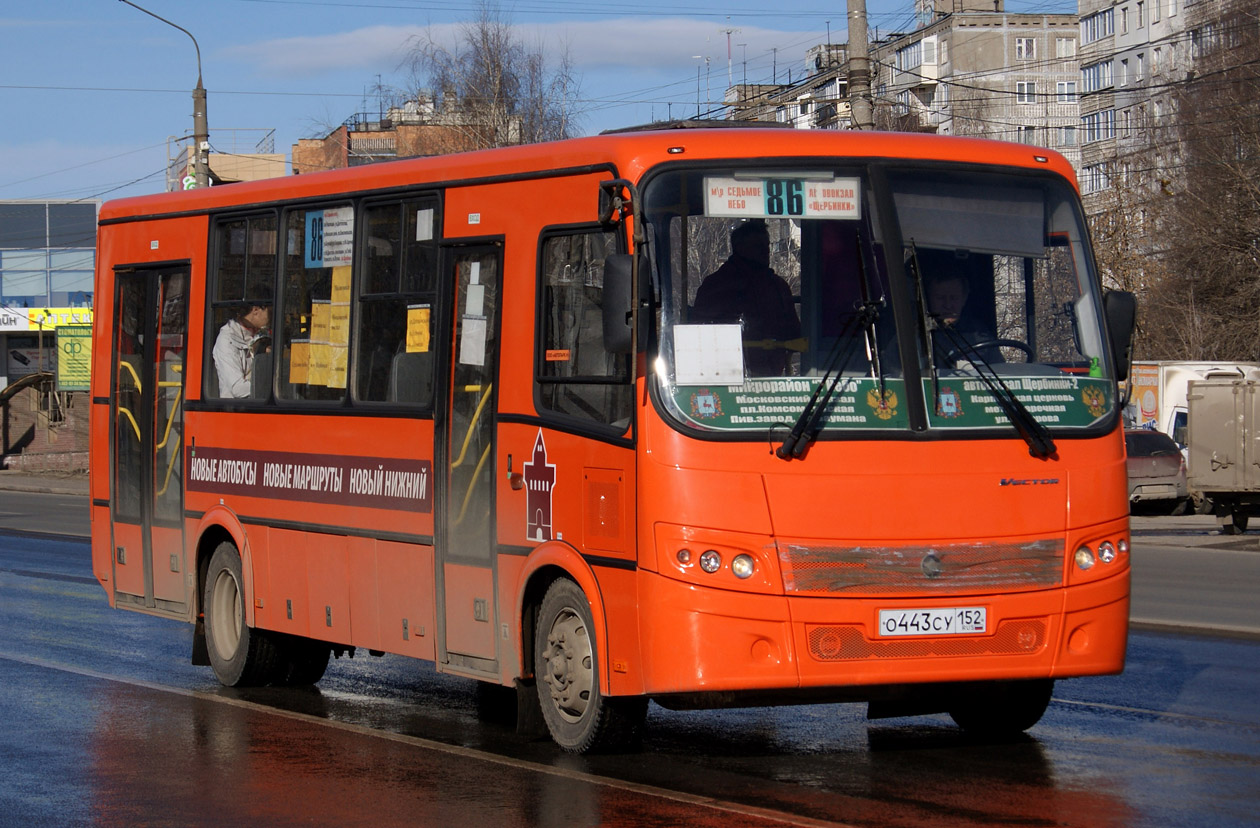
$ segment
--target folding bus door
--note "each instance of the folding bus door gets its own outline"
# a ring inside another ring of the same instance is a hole
[[[497,675],[496,626],[496,579],[494,483],[495,387],[499,341],[499,300],[501,289],[501,253],[497,246],[451,248],[447,255],[447,272],[455,285],[454,334],[444,426],[440,432],[446,446],[440,522],[436,556],[442,635],[440,643],[442,661],[463,672]]]
[[[187,607],[185,558],[182,525],[183,499],[183,414],[188,268],[187,264],[120,270],[116,272],[112,391],[110,401],[111,513],[115,602],[184,616]]]

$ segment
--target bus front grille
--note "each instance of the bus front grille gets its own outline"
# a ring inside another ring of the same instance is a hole
[[[785,588],[788,593],[821,595],[836,594],[882,594],[901,593],[912,595],[976,594],[1043,589],[1061,585],[1064,575],[1064,541],[1060,538],[1018,543],[978,543],[899,546],[819,546],[785,543],[778,545]]]

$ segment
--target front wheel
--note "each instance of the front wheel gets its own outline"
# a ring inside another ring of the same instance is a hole
[[[601,695],[599,676],[599,661],[590,607],[582,590],[570,580],[560,578],[549,587],[539,609],[535,637],[535,683],[543,716],[553,740],[565,751],[582,754],[594,750],[614,750],[633,746],[638,741],[646,714],[647,698],[612,699]]]
[[[207,648],[211,665],[219,681],[226,686],[249,686],[265,684],[272,680],[279,668],[279,654],[273,642],[261,631],[253,629],[246,624],[241,560],[234,545],[224,541],[216,549],[211,558],[206,577],[203,606]]]
[[[987,682],[960,689],[948,712],[952,719],[966,731],[984,737],[1008,737],[1017,735],[1035,725],[1043,715],[1051,699],[1054,683],[1051,679]]]

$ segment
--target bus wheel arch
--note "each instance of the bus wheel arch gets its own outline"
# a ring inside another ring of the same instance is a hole
[[[574,582],[587,597],[597,633],[600,653],[607,653],[607,628],[599,585],[590,567],[575,549],[563,543],[549,543],[538,548],[533,552],[520,576],[516,600],[516,617],[519,623],[520,639],[518,674],[526,679],[534,675],[534,650],[537,613],[549,588],[554,581],[563,578]]]
[[[243,535],[237,526],[235,531],[221,523],[203,520],[198,529],[198,540],[195,548],[194,569],[196,576],[193,586],[192,611],[194,631],[191,663],[197,666],[211,666],[205,639],[204,604],[207,575],[211,558],[219,545],[226,542],[234,545],[239,552],[243,545]],[[254,623],[251,601],[246,601],[247,623]],[[242,555],[242,567],[245,572],[250,571],[246,557]]]
[[[598,750],[612,751],[636,747],[640,739],[647,709],[647,698],[642,696],[619,698],[606,695],[605,665],[607,658],[601,647],[599,631],[586,592],[569,577],[557,577],[550,582],[537,609],[532,650],[536,692],[545,723],[554,741],[567,752],[582,753]]]
[[[225,686],[250,686],[269,683],[276,674],[281,656],[271,637],[249,625],[246,610],[249,604],[241,557],[235,544],[228,539],[217,544],[207,564],[202,605],[207,654],[217,678]]]

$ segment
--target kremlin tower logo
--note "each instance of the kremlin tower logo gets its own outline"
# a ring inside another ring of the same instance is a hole
[[[527,535],[528,539],[534,541],[545,541],[553,538],[552,518],[552,492],[556,479],[555,465],[547,462],[546,446],[541,428],[536,438],[531,462],[523,464],[523,477],[526,485]]]

